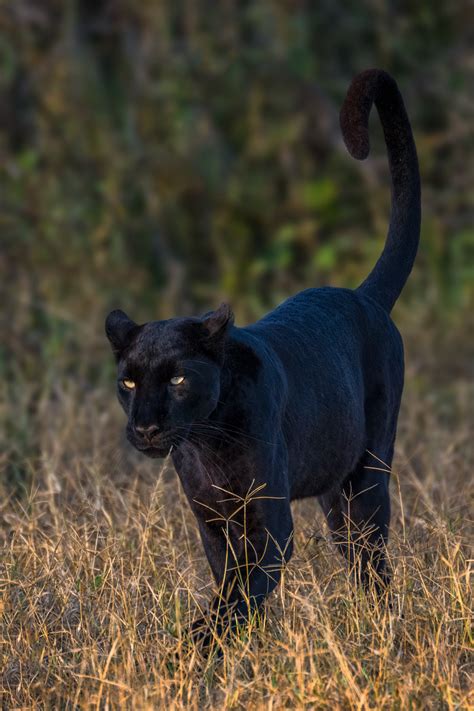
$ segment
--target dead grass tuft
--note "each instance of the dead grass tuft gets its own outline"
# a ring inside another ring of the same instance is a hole
[[[193,519],[176,477],[166,462],[163,466],[137,458],[121,444],[103,446],[118,436],[123,423],[106,388],[82,392],[80,384],[59,386],[43,397],[28,426],[35,426],[36,449],[22,459],[33,473],[29,494],[14,499],[5,485],[0,500],[0,533],[2,550],[0,576],[0,657],[2,701],[6,708],[272,708],[357,709],[472,708],[472,596],[470,588],[472,473],[469,413],[473,395],[466,380],[456,379],[447,390],[426,387],[417,364],[409,371],[392,486],[393,516],[390,555],[394,572],[391,609],[351,591],[343,560],[336,554],[314,500],[295,503],[296,551],[280,586],[267,605],[265,614],[226,646],[222,661],[205,660],[184,645],[188,623],[204,609],[211,592],[210,576]],[[17,441],[6,441],[5,466],[22,451]]]

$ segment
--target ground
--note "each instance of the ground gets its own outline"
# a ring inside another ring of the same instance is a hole
[[[39,404],[32,420],[41,444],[37,458],[27,460],[32,474],[23,493],[4,488],[0,501],[1,568],[0,573],[0,664],[4,708],[26,708],[311,709],[464,709],[473,708],[469,568],[472,539],[472,387],[469,360],[461,347],[453,349],[453,335],[420,334],[407,319],[407,379],[392,477],[393,519],[389,554],[394,572],[391,608],[351,591],[343,561],[334,550],[314,499],[294,504],[296,548],[281,585],[268,602],[265,613],[226,646],[222,660],[206,660],[183,646],[186,626],[210,597],[211,579],[193,519],[171,464],[141,459],[121,441],[122,416],[113,400],[113,384],[84,388],[82,381],[63,378]],[[21,456],[21,441],[3,457]]]

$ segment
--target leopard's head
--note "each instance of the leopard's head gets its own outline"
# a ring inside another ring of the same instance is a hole
[[[234,319],[229,305],[223,304],[217,309],[200,318],[176,318],[137,325],[121,310],[111,311],[106,320],[105,329],[117,362],[117,392],[119,401],[128,417],[126,430],[128,439],[138,450],[151,457],[165,457],[173,445],[177,446],[186,438],[193,423],[204,420],[215,410],[219,400],[225,344]]]

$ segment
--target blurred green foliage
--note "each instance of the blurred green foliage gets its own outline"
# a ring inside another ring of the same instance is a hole
[[[88,384],[112,372],[113,365],[106,355],[101,323],[109,307],[126,307],[137,320],[192,314],[227,299],[232,303],[240,323],[253,319],[301,287],[326,284],[354,286],[366,275],[383,247],[389,207],[390,187],[385,149],[376,117],[373,122],[373,150],[369,161],[358,164],[347,155],[338,128],[338,111],[352,76],[370,66],[382,66],[397,77],[413,123],[422,169],[424,210],[422,244],[415,272],[403,297],[404,304],[428,303],[436,320],[472,310],[473,218],[472,56],[469,41],[469,3],[347,2],[296,0],[187,0],[134,2],[126,0],[0,0],[0,293],[2,304],[1,373],[9,388],[2,414],[15,401],[22,415],[8,420],[12,441],[23,440],[45,389],[53,392],[58,373],[86,375]],[[27,397],[23,383],[32,383]]]

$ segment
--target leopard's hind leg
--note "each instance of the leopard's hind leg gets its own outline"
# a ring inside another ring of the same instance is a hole
[[[389,578],[386,556],[390,517],[389,476],[393,450],[393,444],[389,451],[369,453],[370,448],[362,458],[355,470],[346,479],[339,489],[319,497],[319,501],[324,512],[334,541],[349,563],[351,574],[367,588],[372,582],[379,593],[386,588]]]

